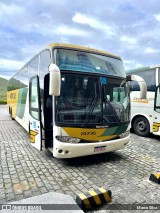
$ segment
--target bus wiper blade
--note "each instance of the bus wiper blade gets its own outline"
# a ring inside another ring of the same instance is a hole
[[[91,115],[92,115],[94,109],[98,99],[98,93],[94,98],[92,102],[89,110],[88,111],[86,118],[81,126],[83,127],[86,126],[89,120]]]
[[[115,110],[108,99],[107,98],[106,96],[105,99],[105,100],[108,104],[110,108],[113,113],[114,117],[116,118],[118,125],[122,122],[121,121],[117,114]]]

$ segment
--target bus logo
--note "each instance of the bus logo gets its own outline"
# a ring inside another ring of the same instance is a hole
[[[134,97],[133,101],[131,102],[144,103],[149,103],[150,99],[143,99]]]

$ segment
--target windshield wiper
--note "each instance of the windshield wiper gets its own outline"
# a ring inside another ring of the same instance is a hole
[[[121,121],[116,112],[114,108],[110,102],[107,98],[106,96],[105,99],[105,100],[108,104],[114,116],[117,121],[118,125],[122,122]]]
[[[90,118],[90,117],[92,114],[96,104],[99,96],[98,95],[97,93],[93,100],[90,106],[90,109],[89,109],[85,119],[83,122],[82,126],[81,124],[82,127],[86,126]]]

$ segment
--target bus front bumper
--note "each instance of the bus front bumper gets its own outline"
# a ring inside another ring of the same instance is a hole
[[[89,143],[74,144],[70,143],[64,143],[57,141],[57,139],[54,140],[53,156],[57,158],[71,158],[83,156],[99,154],[109,152],[115,151],[123,148],[129,143],[130,139],[130,135],[127,136],[127,137],[119,139],[112,140],[112,141]]]

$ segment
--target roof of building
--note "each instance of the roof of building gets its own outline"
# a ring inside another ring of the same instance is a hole
[[[155,65],[155,66],[141,67],[136,69],[128,70],[127,69],[126,73],[135,73],[136,72],[148,70],[160,67],[160,65]]]

